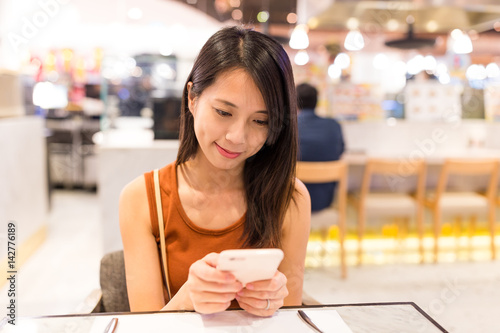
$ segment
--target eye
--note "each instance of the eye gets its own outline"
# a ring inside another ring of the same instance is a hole
[[[223,117],[231,116],[231,114],[227,112],[217,109],[215,109],[216,113]]]
[[[266,120],[254,120],[254,122],[258,124],[260,126],[268,126],[268,123],[270,123]]]

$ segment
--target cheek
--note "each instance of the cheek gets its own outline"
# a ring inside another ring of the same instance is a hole
[[[251,135],[252,145],[256,147],[258,151],[264,145],[267,140],[268,136],[268,129],[263,128],[259,128]]]
[[[193,113],[193,119],[194,127],[193,125],[195,135],[198,140],[199,143],[200,141],[200,139],[204,137],[204,132],[203,125],[204,121],[203,120],[196,111],[194,112]]]
[[[196,136],[199,140],[203,138],[214,140],[220,133],[222,129],[220,125],[216,121],[216,120],[211,113],[204,110],[199,109],[195,111],[196,115],[194,118],[194,128]]]

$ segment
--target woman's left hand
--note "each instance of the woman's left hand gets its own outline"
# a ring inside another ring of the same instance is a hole
[[[287,279],[283,273],[277,271],[272,279],[252,282],[247,284],[241,291],[237,293],[236,298],[241,308],[252,314],[259,316],[271,316],[278,309],[283,306],[285,297],[288,296]]]

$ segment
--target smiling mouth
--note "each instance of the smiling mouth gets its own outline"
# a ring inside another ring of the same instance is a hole
[[[242,154],[238,152],[232,152],[223,148],[216,143],[215,144],[220,154],[227,158],[233,159]]]

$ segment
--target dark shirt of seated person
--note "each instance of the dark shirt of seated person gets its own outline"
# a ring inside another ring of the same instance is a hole
[[[340,124],[335,119],[319,117],[315,113],[318,94],[316,88],[306,83],[297,86],[297,95],[299,110],[298,119],[299,141],[299,155],[298,159],[301,161],[314,161],[314,162],[339,160],[344,150],[344,143],[342,131]],[[336,183],[307,184],[305,184],[310,194],[312,212],[316,212],[328,207],[333,201]]]

